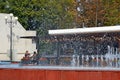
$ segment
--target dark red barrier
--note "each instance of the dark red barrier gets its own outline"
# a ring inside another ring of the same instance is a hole
[[[89,71],[73,70],[50,70],[34,69],[0,69],[0,80],[120,80],[120,71]]]

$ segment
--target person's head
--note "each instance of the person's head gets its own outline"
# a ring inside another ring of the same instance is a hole
[[[35,50],[33,53],[36,54],[37,54]]]
[[[26,50],[26,53],[28,53],[28,50]]]
[[[95,60],[98,58],[94,57]]]

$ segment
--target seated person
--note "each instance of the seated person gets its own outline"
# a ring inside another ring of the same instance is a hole
[[[32,54],[31,59],[33,64],[37,63],[38,65],[37,54],[34,50],[33,56]]]
[[[30,53],[29,55],[28,51],[26,51],[25,55],[21,60],[23,64],[30,64]]]

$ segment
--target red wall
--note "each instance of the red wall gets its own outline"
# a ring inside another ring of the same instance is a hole
[[[68,70],[43,70],[37,69],[39,70],[35,69],[0,69],[0,80],[120,80],[120,71],[84,71],[70,70],[72,71]]]

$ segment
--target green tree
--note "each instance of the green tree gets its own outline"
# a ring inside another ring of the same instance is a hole
[[[65,28],[69,26],[68,24],[72,22],[70,21],[73,21],[73,15],[75,14],[72,14],[73,5],[74,1],[72,0],[59,0],[61,1],[55,0],[1,0],[0,3],[1,1],[0,6],[1,4],[0,8],[0,12],[12,13],[20,18],[19,19],[19,20],[22,25],[27,29],[31,29],[35,30],[38,29],[43,26],[47,29],[48,29]]]

